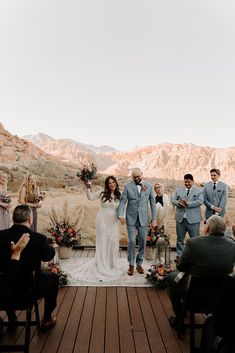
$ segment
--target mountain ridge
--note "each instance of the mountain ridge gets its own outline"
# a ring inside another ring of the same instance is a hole
[[[203,183],[210,179],[209,170],[215,167],[221,169],[222,177],[220,178],[231,186],[235,186],[235,146],[227,148],[219,148],[208,146],[200,146],[190,143],[182,143],[178,144],[170,143],[165,143],[135,148],[124,152],[113,149],[109,145],[107,151],[103,152],[95,152],[96,149],[90,150],[90,145],[82,144],[76,141],[69,139],[54,139],[47,136],[47,141],[41,141],[39,147],[46,152],[66,160],[66,161],[81,164],[86,160],[94,161],[97,165],[99,171],[105,174],[124,175],[129,175],[132,168],[139,167],[143,170],[146,177],[151,177],[175,180],[182,180],[184,174],[189,173],[193,174],[196,181]],[[37,145],[37,134],[30,137],[32,142]]]

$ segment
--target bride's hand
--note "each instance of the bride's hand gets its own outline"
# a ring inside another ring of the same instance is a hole
[[[125,223],[125,218],[123,217],[119,217],[120,222],[123,226]]]

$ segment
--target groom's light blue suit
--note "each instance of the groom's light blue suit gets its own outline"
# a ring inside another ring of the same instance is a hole
[[[156,220],[156,204],[154,191],[152,186],[149,182],[142,181],[142,190],[139,192],[137,187],[134,181],[130,181],[130,182],[126,184],[123,192],[121,196],[120,204],[118,210],[118,216],[126,218],[127,229],[128,233],[128,259],[129,265],[134,266],[135,260],[135,256],[136,234],[138,230],[139,236],[139,251],[136,258],[136,265],[138,266],[142,264],[143,260],[146,237],[149,221],[149,204],[150,206],[151,216],[151,220]]]

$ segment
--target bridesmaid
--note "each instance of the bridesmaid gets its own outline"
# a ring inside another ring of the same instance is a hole
[[[10,219],[9,210],[11,206],[11,200],[9,196],[7,194],[7,178],[6,174],[0,171],[0,230],[2,230],[10,227]]]
[[[19,197],[19,203],[22,204],[27,204],[32,209],[33,217],[33,222],[30,228],[32,231],[37,232],[37,208],[41,208],[40,191],[38,186],[37,185],[36,180],[33,174],[28,174],[26,177],[24,182],[20,190]]]

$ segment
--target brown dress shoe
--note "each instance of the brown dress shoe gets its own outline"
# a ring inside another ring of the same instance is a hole
[[[138,265],[136,268],[138,272],[138,273],[143,274],[144,274],[144,270],[141,265]]]
[[[41,330],[44,332],[48,330],[53,327],[56,323],[57,318],[55,317],[53,317],[48,321],[43,320],[41,326]]]
[[[127,272],[128,275],[131,276],[134,274],[134,266],[130,265],[129,264],[129,268]]]

